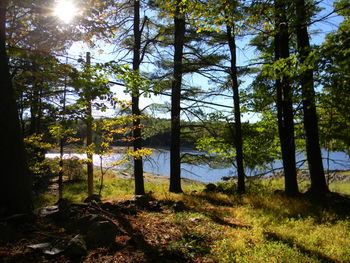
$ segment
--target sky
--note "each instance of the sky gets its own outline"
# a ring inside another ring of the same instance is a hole
[[[101,63],[110,61],[114,59],[113,50],[114,46],[101,42],[97,43],[100,47],[95,49],[91,49],[87,45],[80,42],[74,43],[67,53],[69,57],[77,58],[80,57],[85,58],[86,52],[91,52],[92,63]],[[328,16],[326,20],[315,23],[310,27],[309,32],[312,33],[311,38],[311,44],[320,44],[324,41],[326,34],[337,29],[339,24],[343,18],[335,14],[334,13],[333,15]],[[237,65],[242,66],[249,64],[251,59],[252,58],[257,57],[254,48],[248,46],[249,38],[246,37],[237,41]],[[165,101],[170,102],[169,97],[165,96],[154,96],[154,95],[149,98],[140,97],[140,107],[144,108],[154,103],[164,103]],[[319,3],[319,6],[324,9],[316,15],[314,19],[319,20],[329,14],[333,9],[333,0],[324,0]],[[193,77],[187,76],[185,80],[197,86],[207,87],[208,85],[205,79],[197,76]],[[112,90],[119,99],[125,100],[129,100],[131,99],[129,95],[124,93],[124,87],[113,85]],[[220,98],[216,97],[211,99],[211,101],[229,106],[232,106],[232,98]],[[111,116],[115,113],[115,110],[110,108],[105,112],[94,111],[94,117]],[[258,120],[259,116],[258,114],[244,114],[242,120],[245,121],[254,122]],[[252,79],[245,77],[243,86],[247,86],[251,83]],[[165,117],[169,118],[171,114],[161,114],[157,117]],[[225,108],[217,108],[221,110],[229,110]]]

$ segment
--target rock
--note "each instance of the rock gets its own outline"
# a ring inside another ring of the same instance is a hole
[[[51,243],[45,242],[46,243],[41,243],[29,245],[26,247],[32,248],[30,249],[39,250],[37,249],[41,250],[47,248],[51,246]]]
[[[98,203],[102,202],[101,201],[100,196],[95,194],[91,196],[86,198],[84,201],[84,203],[92,203],[90,202],[94,201]]]
[[[136,215],[137,213],[136,205],[134,200],[127,200],[125,201],[119,202],[115,205],[116,209],[117,210],[118,210],[122,213],[130,215]]]
[[[150,200],[151,202],[151,200],[150,196],[146,195],[135,195],[134,200],[136,205],[142,207],[147,207],[149,203]]]
[[[126,207],[120,207],[118,208],[121,213],[128,215],[137,215],[137,210],[135,206],[130,206]]]
[[[204,192],[208,192],[212,193],[216,191],[217,190],[217,186],[214,184],[211,183],[207,184],[205,189]]]
[[[79,202],[72,202],[71,205],[71,207],[78,208],[84,208],[84,209],[88,207],[88,204],[87,203]]]
[[[50,243],[39,243],[37,244],[30,245],[26,246],[28,247],[35,250],[39,250],[44,254],[53,256],[59,254],[65,250],[62,249],[54,246]]]
[[[48,206],[44,207],[38,212],[39,216],[44,217],[50,215],[51,215],[58,212],[59,208],[58,209],[58,205],[53,205],[55,206]]]
[[[116,210],[116,205],[115,207],[112,203],[108,202],[106,202],[102,204],[101,207],[103,209],[108,211],[112,211]]]
[[[68,210],[70,207],[71,202],[67,199],[63,198],[61,200],[60,198],[56,204],[57,205],[58,205],[59,210]]]
[[[20,233],[15,230],[14,228],[9,225],[5,223],[6,224],[0,224],[0,242],[5,242],[5,243],[17,240],[21,238],[21,237]]]
[[[147,208],[150,211],[157,212],[161,211],[161,207],[159,202],[157,201],[150,201]]]
[[[68,246],[65,251],[65,253],[67,256],[74,257],[79,257],[83,256],[87,254],[87,250],[86,243],[83,237],[83,236],[78,234],[69,241]]]
[[[81,231],[86,232],[93,223],[103,221],[109,221],[100,215],[94,214],[88,214],[90,215],[83,216],[77,220],[76,228],[80,229]]]
[[[185,210],[186,208],[185,204],[181,201],[177,201],[179,202],[175,202],[172,207],[172,209],[176,212],[181,212]]]
[[[108,220],[102,216],[97,214],[92,214],[87,216],[88,222],[86,222],[90,225],[96,222],[103,221],[110,221]]]
[[[115,238],[117,233],[118,233],[118,229],[116,225],[109,221],[99,221],[92,223],[89,227],[87,232],[86,239],[88,246],[92,247],[107,246],[111,243],[115,242]]]
[[[40,217],[44,217],[49,216],[56,220],[65,220],[69,218],[71,214],[70,206],[69,205],[64,202],[66,201],[60,202],[60,201],[56,204],[58,205],[51,206],[47,206],[42,208],[38,213],[38,214]]]
[[[5,221],[9,224],[14,225],[22,225],[26,223],[32,223],[35,219],[35,215],[33,214],[16,214],[11,216],[10,216],[4,219],[3,221]]]
[[[55,247],[50,247],[46,249],[44,249],[42,250],[43,254],[49,255],[52,256],[57,255],[64,251],[63,249]]]
[[[58,220],[66,220],[71,217],[70,201],[66,199],[60,199],[57,203],[58,209],[58,213],[53,214],[53,217]]]
[[[120,202],[116,205],[121,206],[127,206],[134,205],[135,201],[127,200],[125,201]]]
[[[169,207],[174,205],[175,203],[175,201],[171,200],[160,200],[159,202],[162,206],[166,206]]]

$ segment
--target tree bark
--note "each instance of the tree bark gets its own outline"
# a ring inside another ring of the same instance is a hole
[[[9,72],[8,61],[6,50],[6,13],[7,1],[0,0],[0,113],[0,149],[1,153],[0,164],[2,171],[0,174],[0,216],[18,213],[28,213],[32,211],[31,186],[31,179],[25,156],[25,151],[20,126],[18,112],[13,89]]]
[[[279,136],[280,140],[283,165],[285,182],[285,192],[289,195],[295,195],[299,193],[297,179],[295,151],[294,129],[292,91],[288,77],[282,72],[282,77],[277,77],[275,84],[277,96],[277,112]],[[286,59],[290,56],[289,51],[289,43],[288,22],[286,16],[283,0],[275,0],[276,31],[275,38],[275,60]]]
[[[320,194],[329,192],[325,177],[320,146],[319,140],[318,123],[318,118],[316,110],[315,94],[313,78],[313,70],[309,68],[306,68],[301,75],[301,80],[303,111],[303,118],[306,140],[306,150],[311,182],[311,186],[309,190],[311,193]],[[300,60],[300,64],[305,68],[305,63],[311,52],[307,26],[307,21],[305,1],[303,0],[295,0],[296,16],[296,25],[297,43]]]
[[[141,114],[139,106],[139,92],[138,87],[134,87],[132,91],[132,113],[134,117],[133,124],[133,145],[134,151],[138,151],[142,149],[142,141],[141,134],[140,119],[139,117]],[[141,38],[140,23],[140,0],[134,0],[134,23],[133,27],[134,35],[133,65],[133,71],[139,71],[140,63]],[[139,158],[134,158],[134,168],[135,190],[135,195],[143,195],[145,194],[143,174],[143,170],[142,157],[137,157]]]
[[[240,101],[239,88],[237,72],[236,57],[236,48],[234,28],[232,25],[232,27],[227,25],[227,37],[231,56],[230,61],[230,75],[232,83],[233,96],[234,108],[234,112],[235,124],[234,122],[235,130],[235,135],[234,142],[236,150],[236,159],[238,179],[238,187],[237,189],[238,193],[245,193],[245,176],[243,162],[243,148],[242,129],[241,120]]]
[[[86,139],[86,145],[88,149],[87,156],[88,161],[87,162],[87,176],[88,192],[88,196],[91,197],[94,193],[93,171],[93,155],[90,150],[89,147],[92,143],[92,119],[93,121],[92,113],[91,96],[91,92],[87,92],[87,98],[86,119],[87,130]],[[86,62],[89,67],[91,63],[91,61],[90,52],[86,52]],[[91,89],[91,87],[86,87],[87,89]]]
[[[180,114],[181,108],[180,104],[181,98],[181,92],[183,69],[183,62],[182,64],[184,42],[185,30],[185,21],[181,13],[180,0],[177,0],[176,13],[175,11],[174,24],[175,29],[174,32],[175,39],[174,46],[174,68],[172,85],[171,104],[171,139],[170,162],[170,186],[169,191],[171,192],[178,193],[182,192],[181,183],[181,170],[180,147]]]
[[[59,165],[58,184],[58,194],[59,200],[63,199],[63,184],[64,164],[63,158],[64,152],[64,148],[65,136],[61,135],[63,137],[61,137],[59,142],[60,148],[60,158]],[[64,84],[63,96],[62,115],[61,124],[65,129],[66,125],[66,103],[67,83],[67,77],[65,77]],[[66,64],[68,64],[68,58],[66,58]]]

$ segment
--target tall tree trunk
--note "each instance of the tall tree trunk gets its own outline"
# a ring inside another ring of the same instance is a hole
[[[321,194],[329,191],[328,187],[326,183],[319,140],[318,123],[318,117],[316,112],[314,84],[313,79],[313,70],[308,68],[301,75],[301,79],[303,111],[303,118],[306,140],[306,149],[311,181],[311,188],[308,190],[312,193],[316,193]],[[307,26],[307,19],[305,1],[303,0],[295,0],[296,16],[297,25],[296,23],[297,42],[300,59],[300,63],[304,64],[311,52]]]
[[[93,154],[91,153],[91,149],[89,149],[89,145],[90,147],[92,143],[92,123],[93,119],[92,114],[91,95],[91,92],[87,92],[87,98],[86,119],[86,126],[87,131],[86,138],[86,145],[88,149],[87,156],[88,161],[87,162],[87,178],[88,192],[88,196],[91,197],[94,193],[93,171]],[[86,52],[86,62],[89,67],[91,63],[91,59],[90,52]],[[86,87],[87,89],[91,89],[91,87]]]
[[[61,135],[63,137],[61,137],[59,142],[60,148],[60,156],[59,165],[58,184],[58,192],[59,200],[63,199],[63,184],[64,164],[63,158],[64,152],[64,148],[65,136]],[[67,77],[65,77],[64,82],[63,98],[62,113],[61,125],[65,128],[66,128],[66,103],[67,83]],[[66,58],[66,66],[68,63],[68,58]]]
[[[295,195],[299,192],[298,188],[297,179],[294,132],[293,109],[292,93],[290,83],[288,77],[284,74],[282,74],[282,78],[278,77],[275,84],[277,95],[277,108],[278,126],[281,148],[283,165],[285,182],[285,192],[289,195]],[[275,0],[276,31],[275,40],[275,60],[284,59],[288,58],[290,56],[289,51],[289,43],[288,22],[286,16],[283,0]]]
[[[26,162],[24,145],[20,127],[18,112],[13,89],[9,73],[8,60],[6,52],[6,13],[7,1],[0,0],[0,114],[0,149],[1,153],[0,164],[2,171],[0,174],[0,216],[16,213],[26,213],[32,211],[31,190],[31,180],[29,170]]]
[[[174,28],[175,26],[174,34],[175,38],[174,49],[174,68],[172,85],[171,106],[171,139],[170,162],[170,192],[178,193],[182,192],[181,183],[181,170],[180,147],[180,113],[181,109],[180,105],[183,68],[183,62],[182,64],[184,42],[185,30],[185,21],[181,12],[181,6],[180,8],[181,1],[177,0],[176,12],[174,19]]]
[[[133,132],[133,145],[134,151],[138,151],[142,149],[142,141],[141,134],[140,119],[139,117],[141,113],[139,106],[139,92],[138,87],[134,87],[132,91],[132,113],[134,117],[133,124],[134,127]],[[139,72],[140,62],[141,38],[140,23],[140,0],[134,0],[134,23],[133,27],[134,35],[133,63],[133,70]],[[135,190],[135,195],[144,195],[145,193],[144,187],[143,170],[142,157],[137,157],[139,158],[134,158],[134,168]]]
[[[230,75],[232,83],[233,97],[234,104],[235,130],[235,135],[234,142],[236,150],[236,157],[238,180],[238,189],[237,189],[239,193],[245,193],[245,176],[243,162],[243,150],[242,129],[241,120],[240,103],[239,86],[238,81],[236,59],[236,46],[235,39],[234,26],[227,26],[227,37],[231,56],[230,61]]]

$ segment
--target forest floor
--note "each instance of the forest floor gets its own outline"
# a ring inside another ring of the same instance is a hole
[[[314,198],[304,194],[291,199],[276,189],[281,189],[281,180],[252,180],[247,183],[247,192],[244,196],[235,194],[233,186],[226,183],[219,184],[216,189],[206,190],[203,183],[192,181],[183,182],[184,194],[172,194],[167,191],[167,180],[150,174],[146,178],[146,190],[150,192],[144,197],[133,197],[133,181],[129,179],[120,179],[110,174],[106,177],[101,202],[93,199],[84,201],[86,185],[81,182],[66,182],[64,196],[68,200],[55,205],[55,186],[49,189],[36,200],[37,209],[35,215],[18,215],[0,220],[0,262],[162,262],[336,262],[350,262],[350,200],[347,194],[350,189],[350,184],[346,182],[334,182],[330,189],[339,189],[343,194],[333,193],[323,197]]]

